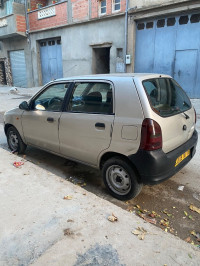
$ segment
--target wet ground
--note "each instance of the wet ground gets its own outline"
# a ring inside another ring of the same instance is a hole
[[[192,184],[193,174],[189,165],[182,169],[181,172],[161,184],[154,186],[147,186],[143,187],[142,191],[137,198],[124,202],[119,201],[110,196],[105,188],[99,171],[94,169],[48,153],[29,146],[26,151],[25,159],[39,165],[43,168],[63,178],[63,183],[66,180],[84,188],[86,191],[90,191],[98,196],[111,202],[132,213],[136,213],[142,219],[155,225],[172,234],[176,235],[182,239],[192,244],[200,245],[200,214],[190,209],[190,206],[193,205],[200,208],[200,190],[195,188],[195,184]],[[5,137],[3,133],[3,111],[0,114],[0,147],[8,150]],[[183,184],[183,190],[177,190]],[[200,173],[196,173],[196,177],[200,177]],[[181,184],[180,181],[184,181]]]

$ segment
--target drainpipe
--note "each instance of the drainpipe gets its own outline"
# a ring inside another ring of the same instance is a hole
[[[125,17],[125,38],[124,53],[124,70],[125,74],[127,70],[126,63],[126,57],[127,51],[128,35],[128,11],[130,10],[134,10],[138,7],[136,6],[132,8],[128,8],[129,4],[129,0],[126,0],[126,4]]]
[[[128,28],[127,30],[128,24],[128,10],[129,0],[126,0],[126,4],[125,17],[125,38],[124,53],[124,71],[126,74],[126,62],[127,46],[127,32]]]
[[[31,79],[32,81],[34,76],[33,71],[33,65],[32,61],[33,62],[32,58],[31,45],[30,33],[29,18],[27,12],[28,8],[27,1],[29,0],[25,0],[25,11],[26,27],[26,32],[27,40],[30,52],[31,60],[31,71],[32,79]],[[34,85],[33,83],[30,85]]]
[[[29,0],[25,0],[25,12],[26,26],[26,33],[28,41],[29,44],[29,20],[27,12],[28,7],[27,2]]]

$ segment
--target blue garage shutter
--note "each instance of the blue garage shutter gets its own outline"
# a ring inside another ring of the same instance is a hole
[[[191,98],[200,98],[200,13],[196,14],[186,14],[178,16],[172,16],[167,18],[151,19],[137,22],[136,41],[135,68],[135,72],[158,73],[168,74],[176,79]]]
[[[25,57],[24,50],[20,50],[16,51],[10,51],[10,58],[12,77],[13,81],[13,85],[17,87],[27,87],[27,79],[26,70]]]

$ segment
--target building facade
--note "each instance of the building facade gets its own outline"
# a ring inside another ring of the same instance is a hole
[[[31,77],[29,70],[28,72],[26,66],[32,62],[29,59],[29,47],[27,43],[26,32],[26,21],[25,4],[24,0],[7,0],[9,1],[2,0],[0,8],[0,83],[5,84],[12,85],[13,83],[17,86],[23,86],[25,87],[31,85],[29,81]]]
[[[200,98],[200,2],[191,0],[177,1],[149,1],[132,1],[132,4],[138,4],[137,8],[135,8],[129,11],[129,47],[128,52],[132,54],[133,60],[130,71],[140,72],[163,73],[171,75],[184,89],[191,98]],[[144,2],[142,7],[138,5],[140,2]]]
[[[30,2],[30,11],[28,12],[29,24],[29,35],[31,46],[33,70],[33,78],[36,85],[44,84],[50,80],[66,76],[71,76],[83,74],[119,72],[124,72],[124,62],[123,58],[124,54],[124,24],[125,0],[109,0],[105,1],[89,0],[72,0],[50,3],[47,1],[43,1],[39,9],[36,8],[35,0]]]
[[[198,0],[176,0],[172,1],[156,0],[41,0],[7,0],[3,0],[0,12],[0,47],[0,82],[20,86],[38,86],[56,78],[86,74],[132,72],[157,72],[172,75],[183,87],[191,98],[200,98],[200,88],[199,84],[200,74],[200,57],[199,53],[200,45],[200,4]],[[130,56],[126,60],[126,54]]]

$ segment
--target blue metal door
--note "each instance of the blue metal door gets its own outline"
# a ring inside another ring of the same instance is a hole
[[[63,77],[62,60],[62,53],[61,40],[59,39],[53,39],[51,40],[44,40],[40,42],[40,54],[41,62],[42,74],[42,78],[43,84],[45,84],[50,81],[58,78],[62,78]]]
[[[175,80],[182,86],[190,98],[193,96],[196,83],[197,58],[198,52],[197,50],[196,50],[185,50],[181,51],[176,51],[174,74],[174,76]]]
[[[10,57],[11,69],[13,84],[14,86],[19,87],[27,87],[27,82],[26,67],[24,50],[20,50],[16,51],[10,51],[9,53]]]
[[[200,46],[200,14],[193,14],[187,15],[177,16],[152,20],[146,20],[137,23],[136,40],[135,65],[135,72],[160,73],[168,74],[175,78],[185,90],[191,98],[200,98],[200,52],[199,54]]]

